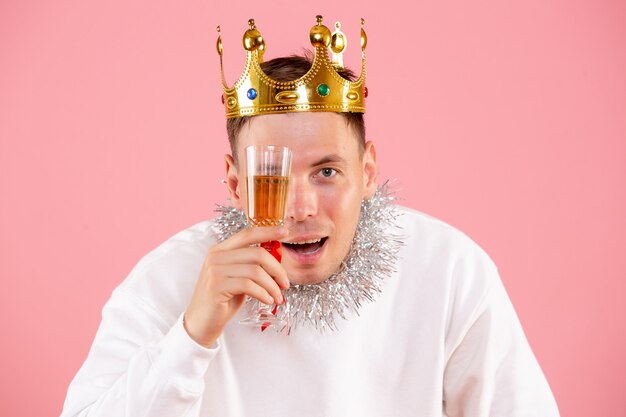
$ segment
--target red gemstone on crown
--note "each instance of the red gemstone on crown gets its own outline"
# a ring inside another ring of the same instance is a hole
[[[369,97],[368,96],[368,89],[369,88],[365,87],[364,94],[365,98]]]

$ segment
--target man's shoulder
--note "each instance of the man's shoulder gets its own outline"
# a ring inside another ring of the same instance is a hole
[[[213,219],[207,219],[192,225],[176,233],[164,241],[148,253],[141,259],[140,263],[149,263],[162,257],[175,256],[187,254],[202,253],[206,254],[207,250],[217,242],[217,237]]]
[[[475,256],[491,262],[490,258],[483,248],[464,232],[448,223],[432,215],[404,206],[397,206],[399,214],[398,223],[407,246],[417,246],[426,253],[433,254],[438,254],[445,253],[451,256]]]
[[[138,300],[163,314],[171,307],[172,312],[176,312],[190,297],[201,269],[208,250],[217,240],[213,220],[204,220],[176,233],[142,257],[122,283],[117,287],[116,291],[130,294]],[[170,321],[176,317],[169,317]]]
[[[433,216],[405,207],[399,207],[399,224],[404,237],[404,245],[401,251],[401,275],[410,278],[403,280],[404,288],[409,287],[409,293],[414,289],[413,294],[422,293],[422,303],[433,311],[443,305],[452,306],[453,312],[447,312],[448,320],[453,320],[453,316],[459,318],[461,323],[465,323],[479,311],[486,296],[495,285],[501,285],[497,267],[485,250],[465,233],[453,226]],[[448,321],[447,327],[452,322]]]

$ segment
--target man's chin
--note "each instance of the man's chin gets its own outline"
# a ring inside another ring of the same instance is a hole
[[[288,273],[289,280],[291,285],[313,285],[318,284],[326,280],[329,276],[321,276],[318,274],[311,274],[291,273],[293,274]]]
[[[332,275],[332,272],[322,271],[318,268],[290,268],[285,264],[287,275],[291,284],[302,285],[313,285],[322,283]]]

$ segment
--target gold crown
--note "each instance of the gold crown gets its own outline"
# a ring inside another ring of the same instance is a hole
[[[249,28],[243,35],[243,44],[248,54],[244,70],[237,82],[231,88],[226,85],[222,60],[222,44],[219,25],[218,28],[217,50],[220,57],[220,65],[223,88],[222,102],[226,106],[226,118],[233,118],[266,114],[308,111],[346,112],[365,113],[365,99],[368,93],[365,83],[366,70],[365,49],[368,40],[364,28],[364,19],[361,19],[361,32],[362,68],[360,76],[356,81],[350,81],[342,77],[336,70],[343,68],[343,53],[347,45],[346,37],[340,30],[341,25],[337,21],[335,31],[331,34],[330,30],[322,24],[322,16],[317,15],[317,24],[310,29],[310,41],[315,49],[313,62],[309,71],[303,76],[295,80],[286,82],[277,81],[266,75],[260,67],[265,50],[265,43],[253,19],[248,20]],[[333,55],[329,60],[328,48]]]

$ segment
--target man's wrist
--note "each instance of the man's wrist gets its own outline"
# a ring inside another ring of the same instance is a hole
[[[183,328],[190,339],[202,347],[206,349],[212,349],[217,347],[216,343],[219,336],[219,334],[212,336],[201,338],[196,337],[190,330],[188,326],[188,322],[186,317],[187,313],[186,311],[182,317],[182,322]]]

